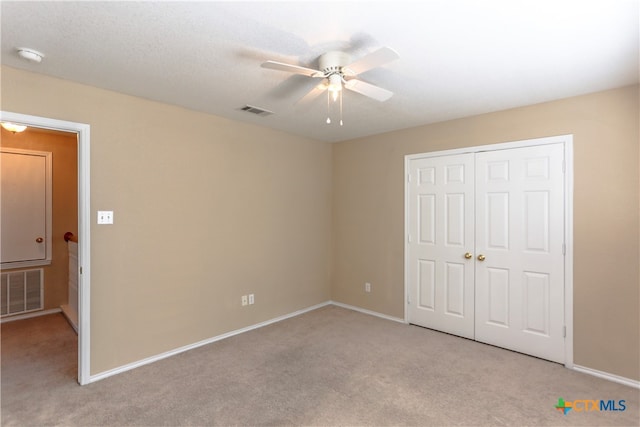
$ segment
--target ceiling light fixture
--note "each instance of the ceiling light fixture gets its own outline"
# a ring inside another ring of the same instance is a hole
[[[339,92],[343,91],[342,90],[342,78],[339,74],[335,73],[337,74],[333,74],[328,77],[329,83],[328,89],[331,93],[333,98],[334,103],[337,100]]]
[[[342,89],[343,77],[341,72],[337,72],[328,76],[327,97],[327,114],[328,116],[326,121],[327,125],[331,123],[330,114],[331,110],[330,106],[331,104],[330,99],[332,99],[334,103],[339,99],[340,103],[340,126],[343,126],[342,113],[342,99],[343,93]]]
[[[17,48],[17,52],[19,56],[26,60],[34,62],[39,63],[41,62],[44,56],[42,53],[32,49],[28,48]]]
[[[19,133],[24,131],[27,127],[27,126],[12,123],[8,122],[1,122],[0,125],[5,129],[15,134],[15,133]]]

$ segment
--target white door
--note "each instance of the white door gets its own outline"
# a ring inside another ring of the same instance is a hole
[[[562,363],[564,359],[564,258],[563,254],[564,236],[564,176],[563,169],[564,149],[562,144],[546,145],[478,153],[476,159],[476,315],[475,336],[476,340]]]
[[[409,318],[412,323],[469,338],[474,337],[474,259],[470,258],[474,245],[474,214],[474,172],[473,153],[453,156],[424,158],[410,161],[410,180],[408,187],[409,242],[407,246],[408,252],[408,284]]]
[[[480,152],[410,159],[408,166],[409,178],[407,185],[407,266],[408,322],[558,362],[564,362],[564,170],[564,145],[560,143]]]
[[[43,261],[47,259],[47,235],[48,212],[47,207],[48,165],[50,161],[47,157],[47,153],[29,152],[22,150],[3,149],[0,160],[1,178],[1,261],[4,267],[9,263],[28,261]]]

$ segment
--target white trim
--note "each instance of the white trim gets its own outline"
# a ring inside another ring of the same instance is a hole
[[[409,214],[408,203],[408,196],[409,188],[408,177],[410,170],[410,162],[416,159],[500,150],[561,143],[564,147],[565,161],[565,237],[566,250],[565,261],[565,305],[564,309],[566,330],[564,367],[573,368],[573,172],[573,134],[562,135],[478,146],[415,154],[405,155],[404,182],[405,189],[404,202],[404,285],[405,289],[404,302],[404,314],[405,322],[409,322],[408,313],[408,259],[407,255]]]
[[[72,328],[73,328],[77,335],[78,331],[77,321],[78,323],[77,314],[78,313],[74,313],[70,308],[68,304],[63,304],[60,308],[63,314]]]
[[[53,192],[53,173],[52,152],[33,150],[29,150],[7,147],[0,147],[0,152],[7,153],[44,157],[45,161],[45,253],[45,258],[41,259],[18,261],[0,263],[0,268],[5,269],[13,269],[31,267],[36,267],[50,265],[52,258],[52,228],[53,204],[52,200]]]
[[[79,315],[78,324],[78,381],[81,385],[87,384],[90,376],[90,241],[90,125],[86,124],[4,111],[0,111],[0,120],[36,127],[67,132],[77,133],[78,137],[78,242],[78,267],[82,272],[78,278],[78,291],[79,295],[78,308]]]
[[[47,266],[51,265],[51,260],[31,260],[29,261],[19,261],[3,263],[1,268],[4,270],[23,269],[33,267],[40,267]],[[47,240],[51,240],[50,238]]]
[[[378,312],[365,309],[359,307],[337,302],[331,300],[331,304],[339,307],[362,313],[373,316],[392,321],[405,324],[408,323],[404,319],[396,317],[383,314]]]
[[[565,340],[565,361],[564,366],[570,369],[573,368],[574,355],[573,351],[574,335],[573,313],[574,309],[573,292],[573,252],[574,247],[573,242],[573,197],[574,185],[573,180],[574,176],[573,149],[573,135],[565,135],[566,141],[564,145],[565,153],[565,240],[566,247],[565,258],[565,304],[564,309],[566,333]]]
[[[404,211],[403,244],[403,248],[404,252],[403,256],[404,260],[403,266],[404,292],[403,300],[404,314],[404,322],[408,324],[409,322],[409,285],[408,281],[409,267],[409,257],[407,257],[409,240],[409,207],[410,175],[410,163],[412,159],[417,158],[417,155],[405,155],[404,164]]]
[[[31,318],[38,317],[51,314],[59,313],[62,311],[59,307],[54,309],[43,310],[7,317],[3,317],[0,321],[0,323],[4,323]]]
[[[472,153],[476,153],[486,151],[491,151],[526,147],[562,143],[569,141],[572,141],[573,135],[571,134],[565,134],[567,135],[562,135],[524,140],[507,142],[455,149],[454,149],[405,155],[405,159],[411,160],[423,158],[436,157]]]
[[[635,380],[613,374],[589,368],[582,366],[577,365],[573,365],[571,369],[575,371],[583,373],[597,377],[614,382],[628,386],[633,388],[640,389],[640,381]]]
[[[250,331],[300,315],[332,304],[330,300],[322,303],[259,323],[219,335],[191,344],[184,346],[156,355],[106,371],[90,376],[88,382],[94,382],[137,368],[169,357],[209,344],[237,335]]]
[[[328,301],[295,312],[253,325],[223,334],[192,344],[175,349],[158,355],[153,356],[89,377],[89,382],[94,382],[173,356],[183,352],[253,330],[315,310],[326,306],[331,305],[392,321],[405,324],[406,323],[403,319],[387,315],[377,312],[333,301]],[[582,373],[594,376],[634,388],[640,389],[640,381],[635,380],[609,373],[577,365],[573,365],[570,369]],[[3,318],[0,323],[2,323],[36,317],[63,312],[60,308],[53,309],[13,316],[9,318]]]

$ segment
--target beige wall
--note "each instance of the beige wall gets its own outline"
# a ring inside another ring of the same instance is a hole
[[[329,275],[331,179],[331,146],[263,128],[43,76],[3,67],[1,79],[2,110],[91,124],[91,373],[94,374],[329,300]],[[95,225],[96,210],[114,210],[115,225]],[[241,295],[255,293],[255,305],[241,308]]]
[[[0,146],[28,150],[52,152],[52,219],[52,255],[51,264],[43,267],[44,273],[44,309],[55,309],[68,302],[68,262],[67,245],[64,239],[64,233],[70,231],[77,235],[77,138],[75,134],[68,134],[56,132],[43,132],[42,130],[28,129],[21,133],[11,133],[0,127]]]
[[[640,380],[639,341],[639,177],[638,173],[639,117],[639,89],[634,86],[564,100],[446,122],[335,144],[333,152],[333,247],[332,296],[334,300],[398,317],[404,317],[403,235],[404,217],[404,156],[409,154],[567,134],[574,134],[574,360],[576,364]],[[366,295],[363,283],[372,282],[372,292]]]
[[[403,318],[403,159],[406,154],[574,133],[575,167],[575,258],[574,287],[575,363],[639,380],[639,271],[638,86],[448,122],[331,145],[191,111],[4,67],[2,71],[2,110],[91,124],[91,211],[114,209],[114,226],[92,226],[91,370],[93,374],[331,299]],[[241,308],[239,296],[252,292],[256,294],[256,306]],[[370,295],[362,291],[365,280],[374,285]]]

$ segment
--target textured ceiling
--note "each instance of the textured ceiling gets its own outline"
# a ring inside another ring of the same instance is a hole
[[[502,0],[426,0],[418,2],[395,1],[247,2],[1,2],[1,64],[281,130],[323,141],[340,141],[368,135],[588,93],[637,83],[639,79],[639,0]],[[356,59],[383,46],[392,47],[401,58],[358,76],[363,80],[394,92],[394,96],[383,104],[348,90],[343,97],[344,125],[326,124],[327,96],[320,96],[307,103],[296,102],[319,82],[312,78],[259,67],[267,59],[316,68],[318,56],[330,50],[343,50]],[[40,64],[28,62],[16,55],[16,47],[29,47],[46,54]],[[248,103],[276,113],[263,117],[238,110]]]

